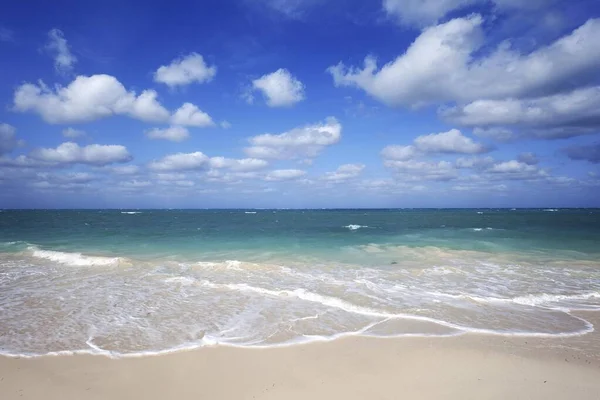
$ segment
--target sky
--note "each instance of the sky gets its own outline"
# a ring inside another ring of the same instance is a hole
[[[36,0],[6,4],[0,15],[0,185],[0,208],[249,208],[460,207],[600,207],[600,2],[589,0],[265,0],[152,1],[145,3],[109,0],[98,2]]]

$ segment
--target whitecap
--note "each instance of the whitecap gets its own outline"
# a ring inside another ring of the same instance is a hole
[[[29,247],[29,250],[32,251],[32,256],[38,258],[45,259],[65,265],[78,266],[102,266],[117,265],[123,260],[118,257],[86,256],[80,253],[72,253],[46,250],[42,250],[35,247]]]
[[[143,212],[135,211],[122,211],[121,214],[126,214],[131,215],[140,214]]]
[[[352,231],[357,230],[361,228],[367,228],[370,226],[366,226],[360,225],[351,224],[343,227],[346,228]]]

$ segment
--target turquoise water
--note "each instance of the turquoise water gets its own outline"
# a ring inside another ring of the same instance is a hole
[[[345,335],[397,336],[416,335],[447,336],[470,332],[501,335],[546,336],[581,335],[594,329],[589,322],[571,314],[573,310],[600,310],[600,209],[464,209],[460,210],[128,210],[0,211],[0,350],[6,354],[38,355],[56,352],[87,352],[112,355],[136,355],[216,344],[246,346],[275,346],[315,340],[328,340]]]

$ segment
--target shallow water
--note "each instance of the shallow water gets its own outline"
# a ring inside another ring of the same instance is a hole
[[[570,314],[575,310],[600,310],[600,210],[497,210],[479,209],[475,210],[237,210],[207,211],[173,210],[10,211],[0,213],[0,348],[5,354],[36,355],[60,352],[86,352],[119,356],[141,355],[213,344],[244,346],[276,346],[316,340],[329,340],[346,335],[397,336],[447,336],[471,332],[502,335],[549,336],[581,335],[593,330],[591,323]]]

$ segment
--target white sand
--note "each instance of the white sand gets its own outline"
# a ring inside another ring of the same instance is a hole
[[[99,356],[68,356],[19,359],[0,357],[0,399],[117,399],[337,399],[600,399],[600,355],[591,343],[600,335],[594,333],[583,338],[563,339],[508,339],[500,337],[467,335],[453,338],[419,338],[385,339],[350,338],[330,342],[272,349],[246,349],[219,347],[152,357],[114,360]]]

